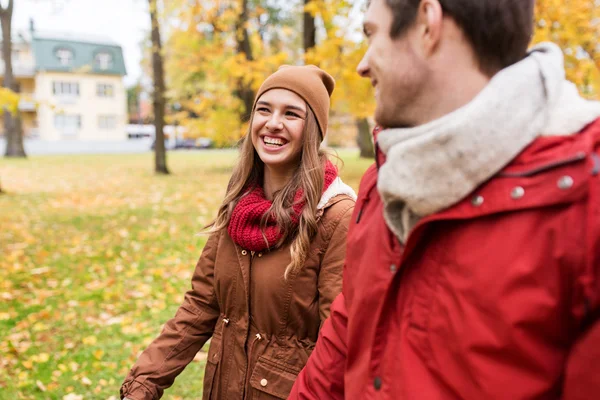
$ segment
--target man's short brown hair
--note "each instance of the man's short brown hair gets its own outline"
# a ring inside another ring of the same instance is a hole
[[[482,71],[491,75],[499,70],[519,61],[525,56],[533,31],[533,18],[534,0],[438,0],[445,15],[450,16],[462,30],[474,49]],[[390,34],[392,38],[402,35],[414,22],[421,0],[385,0],[393,15],[393,20]]]

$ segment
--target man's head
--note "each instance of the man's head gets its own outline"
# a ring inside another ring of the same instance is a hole
[[[358,67],[359,74],[370,79],[375,87],[377,106],[375,118],[378,123],[389,127],[418,125],[452,111],[472,99],[496,72],[522,59],[525,55],[533,31],[533,12],[534,0],[371,0],[364,20],[364,29],[369,41],[369,48]]]

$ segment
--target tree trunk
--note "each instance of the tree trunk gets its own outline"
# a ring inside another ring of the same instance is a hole
[[[248,0],[242,0],[242,8],[236,26],[236,32],[237,48],[238,54],[244,54],[247,61],[254,61],[253,54],[249,36],[246,26],[248,19]],[[255,94],[250,85],[240,80],[235,94],[244,103],[244,110],[241,114],[241,119],[244,120],[248,117],[252,110]]]
[[[316,33],[315,20],[311,13],[305,11],[303,17],[304,18],[303,23],[303,45],[305,53],[316,45]],[[304,4],[305,6],[311,2],[311,0],[304,0]]]
[[[9,0],[8,4],[5,8],[0,5],[0,21],[2,32],[2,55],[4,60],[5,68],[3,82],[3,87],[7,88],[15,92],[19,91],[13,74],[12,63],[12,43],[11,30],[14,0]],[[26,157],[23,141],[23,133],[21,119],[19,110],[12,115],[6,108],[4,111],[4,125],[6,141],[6,146],[5,157]]]
[[[149,4],[151,24],[152,57],[153,77],[154,88],[153,93],[153,105],[155,133],[155,172],[159,174],[169,174],[166,161],[166,154],[164,128],[165,106],[165,92],[164,69],[162,53],[162,49],[158,18],[157,0],[148,0]]]
[[[375,158],[374,150],[373,139],[371,131],[368,120],[365,118],[357,118],[355,121],[357,128],[358,132],[357,139],[357,143],[360,150],[360,158]]]

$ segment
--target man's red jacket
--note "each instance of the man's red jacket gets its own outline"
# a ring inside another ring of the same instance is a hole
[[[371,167],[363,177],[348,239],[343,292],[332,305],[330,318],[325,322],[317,345],[308,363],[296,381],[289,399],[406,399],[411,400],[484,399],[600,399],[600,120],[573,136],[539,138],[505,168],[460,203],[419,221],[403,247],[389,230],[383,218],[383,205],[377,190],[377,167]]]

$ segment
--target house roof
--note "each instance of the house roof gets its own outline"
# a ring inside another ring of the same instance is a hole
[[[126,75],[126,70],[121,46],[111,41],[99,38],[85,37],[73,37],[65,35],[40,35],[36,32],[33,36],[31,43],[36,65],[36,70],[41,71],[56,71],[69,72],[78,71],[98,74],[117,75]],[[68,66],[62,65],[56,51],[63,49],[69,50],[72,54],[72,61]],[[97,55],[102,53],[110,54],[112,58],[112,65],[105,69],[102,69],[97,61]]]

